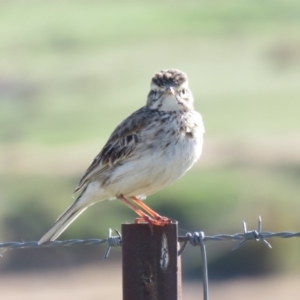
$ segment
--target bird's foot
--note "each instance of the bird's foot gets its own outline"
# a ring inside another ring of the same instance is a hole
[[[136,224],[141,223],[145,223],[145,222],[149,224],[151,226],[149,227],[158,226],[164,226],[171,223],[172,221],[172,220],[166,217],[165,217],[158,215],[154,218],[152,218],[147,215],[144,216],[140,218],[136,218],[135,222]]]
[[[156,216],[155,219],[148,216],[149,215],[144,215],[144,216],[140,218],[136,218],[135,222],[136,224],[143,223],[148,223],[152,236],[154,235],[153,227],[156,226],[164,226],[171,223],[172,221],[173,220],[166,218],[168,217],[163,217],[159,215]]]

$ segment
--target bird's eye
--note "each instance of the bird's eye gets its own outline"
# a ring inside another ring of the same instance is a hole
[[[157,94],[157,91],[155,90],[151,90],[151,94],[154,96],[158,95]]]
[[[184,96],[186,92],[186,91],[184,88],[181,92]]]

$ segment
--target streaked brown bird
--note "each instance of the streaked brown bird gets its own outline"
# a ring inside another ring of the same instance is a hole
[[[162,226],[170,222],[169,218],[161,216],[144,204],[143,199],[169,185],[182,176],[200,157],[202,150],[204,128],[201,115],[194,110],[193,97],[188,85],[188,79],[185,73],[175,69],[158,71],[152,78],[151,85],[146,104],[123,121],[113,132],[101,151],[93,161],[79,182],[75,190],[79,195],[75,201],[57,220],[47,233],[40,239],[39,244],[57,239],[60,234],[86,209],[97,202],[107,199],[119,199],[136,213],[139,217],[135,222],[146,222],[153,226]]]

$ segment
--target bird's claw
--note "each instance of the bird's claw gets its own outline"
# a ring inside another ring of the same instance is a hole
[[[166,217],[161,216],[157,216],[155,219],[150,217],[146,215],[141,218],[136,218],[135,222],[136,224],[143,223],[147,222],[150,226],[164,226],[171,223],[172,221],[172,220]]]

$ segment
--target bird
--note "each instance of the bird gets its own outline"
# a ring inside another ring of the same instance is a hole
[[[138,216],[135,223],[147,223],[151,226],[164,226],[170,223],[171,219],[160,215],[144,203],[145,198],[171,184],[189,170],[199,158],[202,152],[204,128],[202,117],[194,108],[194,101],[186,73],[176,69],[166,69],[155,73],[151,80],[150,88],[145,105],[133,113],[117,126],[100,152],[92,162],[80,180],[74,192],[79,194],[74,202],[56,221],[46,234],[40,239],[39,244],[57,239],[68,226],[82,213],[90,206],[107,199],[111,200],[118,199],[135,212]]]

